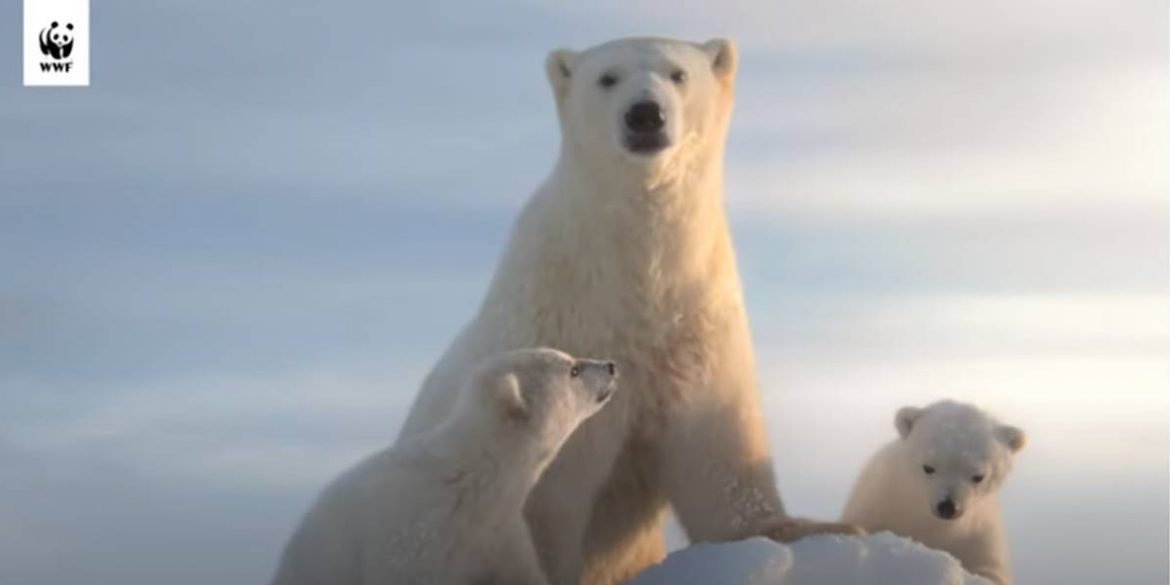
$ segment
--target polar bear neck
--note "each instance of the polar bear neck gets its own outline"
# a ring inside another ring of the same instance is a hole
[[[464,417],[456,416],[425,439],[428,443],[427,456],[436,461],[445,484],[458,494],[457,501],[462,502],[472,509],[483,509],[486,516],[479,519],[486,522],[492,518],[505,519],[520,513],[524,502],[551,458],[547,449],[543,449],[535,441],[485,428],[491,424],[477,416]]]
[[[610,329],[595,324],[658,315],[650,327],[639,328],[637,335],[659,340],[684,316],[698,320],[697,327],[714,321],[716,315],[742,312],[739,279],[722,200],[722,146],[688,163],[688,171],[674,181],[647,183],[645,176],[626,168],[610,174],[599,172],[592,164],[573,161],[563,156],[548,179],[530,199],[514,225],[509,243],[476,319],[483,321],[474,331],[511,336],[513,347],[565,343],[563,332],[571,328],[583,335],[603,335]],[[613,352],[614,347],[596,343],[578,343],[568,349]]]
[[[590,258],[581,256],[580,251],[599,250],[600,244],[612,248],[610,259],[620,256],[636,274],[648,274],[654,266],[680,276],[692,272],[698,264],[707,264],[711,252],[728,237],[723,202],[722,146],[696,144],[690,147],[680,147],[665,160],[648,165],[624,160],[620,154],[611,154],[616,160],[600,160],[596,157],[577,156],[568,145],[550,177],[534,199],[541,199],[551,217],[546,216],[541,220],[558,227],[557,241],[570,246],[583,242],[590,244],[578,246],[575,261],[587,265]],[[604,261],[604,254],[590,255]]]

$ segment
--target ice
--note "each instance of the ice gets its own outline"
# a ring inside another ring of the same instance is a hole
[[[991,581],[967,573],[953,556],[886,532],[862,537],[826,535],[809,537],[787,546],[762,538],[719,544],[699,544],[671,554],[660,564],[645,570],[630,585],[992,585]]]

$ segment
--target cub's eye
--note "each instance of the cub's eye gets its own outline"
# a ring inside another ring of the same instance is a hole
[[[618,80],[617,76],[611,73],[606,73],[601,76],[598,81],[599,85],[603,88],[611,88],[617,84]]]
[[[929,465],[925,465],[923,466],[923,470],[927,475],[932,474],[935,472],[935,468]]]
[[[971,478],[971,481],[976,484],[977,484],[983,481],[985,477],[985,475],[981,474],[980,475],[976,475]]]
[[[687,77],[686,72],[680,69],[676,69],[671,73],[670,78],[675,84],[681,85],[686,81]]]
[[[580,367],[575,365],[573,366],[572,366],[569,373],[571,378],[577,378],[580,374]]]

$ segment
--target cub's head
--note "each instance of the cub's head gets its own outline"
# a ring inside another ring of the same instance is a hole
[[[1026,440],[1024,431],[1016,427],[1001,424],[974,406],[950,401],[940,401],[924,408],[904,407],[898,411],[895,420],[904,456],[899,459],[904,468],[896,471],[909,479],[907,486],[911,496],[921,498],[923,506],[940,519],[951,520],[960,518],[998,488],[1010,470],[1012,456],[1023,448]]]
[[[614,394],[617,373],[615,364],[610,361],[578,359],[558,350],[543,348],[534,348],[512,351],[490,359],[479,365],[473,376],[465,407],[484,424],[498,430],[494,439],[501,441],[517,439],[535,447],[537,455],[543,460],[550,459],[579,425],[602,408]]]
[[[546,60],[547,74],[553,88],[565,143],[580,155],[647,165],[681,150],[700,148],[706,144],[722,145],[733,100],[733,85],[736,68],[736,49],[731,41],[719,39],[700,44],[668,39],[635,38],[612,41],[580,52],[561,50],[553,51]]]

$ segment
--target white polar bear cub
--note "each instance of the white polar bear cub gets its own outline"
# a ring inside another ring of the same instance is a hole
[[[1025,433],[1018,428],[1001,424],[975,406],[943,400],[924,408],[906,407],[899,410],[894,421],[901,438],[885,446],[872,457],[861,474],[841,519],[872,531],[887,530],[952,554],[972,573],[986,577],[1001,585],[1010,585],[1012,581],[1008,555],[996,493],[1010,470],[1013,456],[1025,445]]]
[[[546,582],[522,515],[523,504],[536,480],[570,434],[583,421],[602,408],[614,391],[615,369],[613,362],[579,359],[549,348],[513,351],[488,361],[477,369],[450,419],[434,430],[376,454],[336,479],[317,501],[290,540],[274,580],[274,585],[542,585]]]

